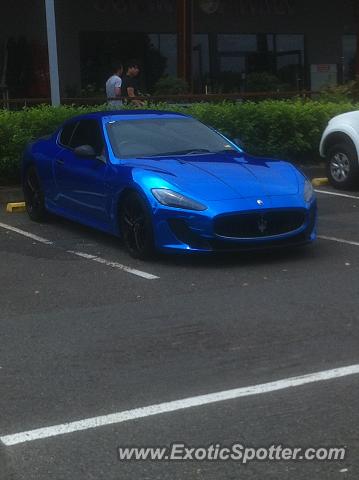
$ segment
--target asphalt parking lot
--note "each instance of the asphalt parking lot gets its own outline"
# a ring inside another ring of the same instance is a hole
[[[359,192],[343,192],[344,196],[324,186],[318,194],[320,238],[314,245],[296,250],[283,250],[270,253],[204,256],[161,256],[150,262],[135,261],[126,254],[118,240],[59,218],[43,225],[31,223],[24,213],[7,214],[2,207],[0,215],[1,342],[0,347],[0,479],[30,480],[67,479],[85,480],[152,479],[353,479],[359,476],[359,324],[358,320],[359,228]],[[245,466],[233,461],[119,462],[116,451],[118,446],[166,446],[176,442],[197,446],[240,443],[257,447],[275,444],[304,447],[346,446],[347,458],[340,462],[253,462]],[[291,387],[291,378],[316,373],[311,379]],[[228,391],[255,386],[251,395],[238,393],[229,398]],[[270,388],[263,392],[262,384],[283,381],[281,389]],[[165,404],[183,399],[182,405],[167,410]],[[159,404],[157,415],[151,409],[135,410]],[[33,430],[47,428],[39,439]],[[200,404],[195,405],[201,395],[209,396]],[[328,378],[321,378],[320,372],[331,372]]]

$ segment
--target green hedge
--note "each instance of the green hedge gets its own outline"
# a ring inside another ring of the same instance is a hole
[[[246,146],[248,152],[258,155],[266,155],[295,161],[318,160],[318,146],[322,132],[331,117],[344,112],[359,109],[359,105],[347,102],[337,103],[295,100],[285,101],[267,100],[259,102],[230,103],[212,104],[200,103],[182,107],[164,104],[149,108],[163,109],[186,112],[233,138],[240,137]],[[93,111],[95,107],[73,107],[63,106],[56,108],[43,106],[14,112],[0,110],[0,183],[15,182],[19,180],[19,160],[23,149],[28,141],[51,132],[66,119],[78,114]],[[99,106],[97,110],[104,110],[106,106]]]

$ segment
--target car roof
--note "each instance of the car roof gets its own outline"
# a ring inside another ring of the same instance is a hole
[[[141,109],[131,110],[125,109],[123,110],[119,110],[99,111],[87,113],[75,116],[67,120],[65,123],[74,121],[78,120],[89,119],[101,119],[105,117],[109,117],[113,118],[118,117],[138,116],[142,118],[146,118],[146,116],[152,117],[155,116],[175,116],[187,118],[191,116],[176,112],[161,110],[147,110]]]

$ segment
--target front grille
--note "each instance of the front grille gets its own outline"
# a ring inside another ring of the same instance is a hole
[[[232,251],[236,252],[257,251],[265,251],[277,248],[281,248],[302,245],[306,244],[310,241],[308,236],[303,232],[300,233],[288,238],[280,239],[274,239],[263,242],[256,242],[256,243],[248,241],[235,242],[218,238],[209,242],[212,249],[218,251]]]
[[[225,237],[240,238],[256,238],[280,235],[292,232],[303,226],[306,221],[306,211],[301,209],[290,209],[292,210],[259,211],[242,213],[238,214],[224,215],[216,217],[214,221],[214,230],[216,235]]]

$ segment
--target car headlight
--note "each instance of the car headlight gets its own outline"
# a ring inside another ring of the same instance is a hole
[[[313,200],[314,194],[314,189],[311,182],[308,180],[306,180],[304,186],[304,198],[307,203],[309,203]]]
[[[176,208],[180,208],[184,209],[200,211],[206,210],[207,208],[206,206],[179,193],[168,189],[164,189],[152,189],[152,193],[158,202],[164,205]]]

